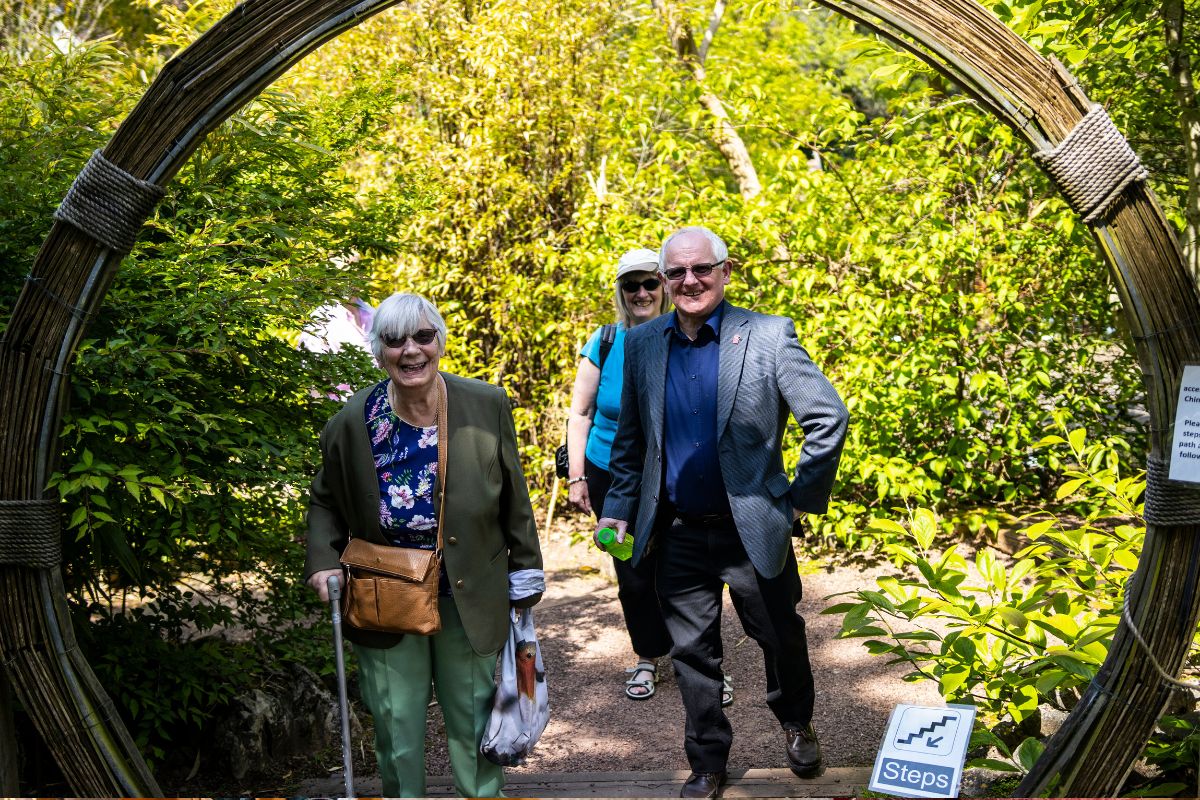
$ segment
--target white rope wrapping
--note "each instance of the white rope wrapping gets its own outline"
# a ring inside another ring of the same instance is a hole
[[[143,223],[165,193],[165,189],[151,182],[139,179],[103,157],[101,150],[97,149],[76,178],[66,196],[54,214],[55,219],[67,222],[97,241],[115,251],[125,254],[132,249]]]
[[[1148,456],[1147,463],[1143,516],[1147,523],[1159,526],[1177,526],[1200,525],[1200,486],[1175,483],[1168,481],[1169,467],[1166,461]]]
[[[1101,105],[1095,105],[1055,148],[1034,153],[1034,157],[1059,185],[1071,205],[1083,218],[1086,223],[1092,223],[1106,211],[1129,184],[1146,179],[1148,173]]]

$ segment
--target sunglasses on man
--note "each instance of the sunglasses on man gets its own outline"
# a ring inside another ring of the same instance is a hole
[[[637,293],[640,289],[644,288],[647,292],[651,292],[659,288],[661,284],[661,280],[654,278],[647,278],[640,281],[632,280],[633,279],[621,281],[621,286],[622,290],[628,293],[633,294]]]
[[[723,265],[726,261],[722,260],[711,264],[702,264],[689,267],[674,267],[663,270],[663,273],[668,280],[673,281],[678,281],[683,279],[689,270],[697,278],[705,277],[711,274],[713,270]]]
[[[384,344],[390,348],[398,348],[402,347],[407,339],[411,338],[415,344],[422,346],[430,344],[435,340],[437,333],[436,329],[427,328],[417,330],[410,335],[402,336],[392,335],[388,334],[381,337]]]

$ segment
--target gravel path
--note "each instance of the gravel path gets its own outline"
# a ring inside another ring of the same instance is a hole
[[[623,624],[615,587],[605,573],[604,555],[583,544],[570,545],[570,527],[558,526],[544,547],[548,584],[545,600],[534,610],[550,692],[551,720],[529,763],[513,772],[620,772],[688,769],[683,750],[684,712],[672,671],[668,665],[653,699],[636,703],[624,697],[624,669],[635,662]],[[830,570],[808,564],[811,573],[802,575],[805,596],[800,610],[806,620],[817,691],[815,723],[829,767],[872,765],[892,708],[899,703],[942,705],[934,685],[902,681],[905,668],[868,655],[859,640],[837,640],[841,617],[820,614],[820,610],[839,601],[828,596],[860,588],[875,588],[875,577],[891,571],[887,566],[867,568],[845,566]],[[735,687],[735,704],[727,710],[735,733],[729,768],[777,768],[786,766],[779,726],[763,701],[765,690],[761,650],[742,630],[727,595],[722,619],[727,671]],[[434,705],[430,714],[429,774],[449,775],[440,714]]]

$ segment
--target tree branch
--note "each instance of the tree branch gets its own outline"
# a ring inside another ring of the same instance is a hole
[[[666,22],[670,41],[680,61],[688,71],[699,92],[698,100],[714,119],[715,124],[712,135],[714,143],[730,167],[743,198],[748,199],[755,197],[761,192],[761,186],[752,159],[743,141],[733,125],[719,97],[706,87],[706,73],[690,27],[687,22],[682,11],[673,0],[652,0],[652,4]]]
[[[726,6],[725,0],[715,0],[714,6],[710,19],[708,28],[699,47],[698,56],[700,63],[704,64],[706,60],[708,50],[718,29],[722,19]]]

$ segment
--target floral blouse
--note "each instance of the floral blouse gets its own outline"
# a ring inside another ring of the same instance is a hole
[[[437,469],[438,426],[417,427],[399,418],[390,405],[387,392],[388,380],[384,380],[369,394],[364,413],[380,488],[380,528],[385,538],[395,546],[432,550],[436,548],[437,536],[436,509],[433,502],[433,490]],[[440,594],[450,595],[449,585],[443,564],[441,577]]]

